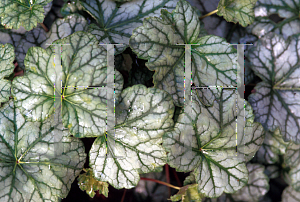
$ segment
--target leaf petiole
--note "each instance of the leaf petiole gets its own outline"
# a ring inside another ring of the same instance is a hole
[[[200,20],[204,18],[214,14],[218,12],[218,9],[217,9],[213,11],[206,14],[206,15],[199,17]]]
[[[169,187],[180,190],[180,187],[175,186],[165,182],[154,179],[141,177],[140,179],[143,180],[152,181],[157,183],[162,184]]]

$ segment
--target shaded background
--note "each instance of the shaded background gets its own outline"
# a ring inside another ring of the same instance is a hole
[[[141,180],[140,181],[137,187],[130,189],[122,189],[118,190],[109,185],[109,189],[108,198],[97,192],[94,198],[90,198],[87,193],[79,189],[77,178],[76,178],[67,197],[61,201],[64,202],[86,202],[90,201],[95,202],[117,202],[121,201],[126,202],[137,202],[141,201],[146,202],[167,202],[169,197],[177,193],[177,190],[149,181]],[[142,71],[141,75],[148,75],[140,83],[149,87],[153,86],[152,78],[151,77],[154,72],[150,72],[145,66],[145,60],[138,59],[136,55],[132,52],[130,48],[127,48],[122,54],[122,56],[125,60],[124,68],[118,70],[122,73],[124,80],[124,88],[132,85],[134,79],[135,83],[139,83],[139,76],[138,76],[133,73],[137,71]],[[203,19],[204,26],[208,33],[226,38],[228,42],[234,43],[234,37],[239,37],[243,29],[245,29],[237,24],[227,22],[221,17],[215,14]],[[141,177],[156,179],[166,182],[168,181],[175,186],[182,186],[184,179],[190,174],[188,173],[176,172],[176,170],[165,165],[162,172],[156,173],[142,174]],[[273,202],[281,201],[281,196],[282,192],[287,185],[281,176],[280,178],[270,179],[270,189],[267,195]],[[49,30],[53,22],[58,18],[63,18],[60,12],[60,8],[66,3],[62,0],[54,0],[51,11],[45,16],[44,24]],[[197,7],[201,11],[203,15],[216,9],[218,4],[219,0],[201,0],[188,0],[192,5]],[[254,76],[254,80],[245,86],[245,99],[248,100],[248,97],[257,83],[261,81],[259,77]],[[82,138],[87,154],[90,149],[95,139],[96,138]],[[83,11],[79,11],[80,14],[87,18],[89,22],[94,20],[89,14]],[[23,70],[16,65],[15,75],[23,75]],[[278,15],[273,15],[269,18],[275,22],[282,20]],[[89,168],[89,160],[87,156],[85,168]]]

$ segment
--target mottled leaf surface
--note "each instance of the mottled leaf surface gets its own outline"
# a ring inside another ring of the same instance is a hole
[[[180,172],[184,172],[193,171],[199,191],[209,197],[219,197],[223,192],[228,193],[232,193],[240,189],[247,184],[248,178],[248,172],[245,163],[251,159],[262,144],[264,138],[261,124],[253,122],[254,117],[250,106],[246,101],[245,112],[245,118],[246,122],[244,122],[244,114],[243,101],[234,91],[228,90],[223,90],[220,101],[214,101],[213,107],[204,107],[196,96],[193,100],[192,106],[188,105],[181,113],[173,131],[165,133],[163,137],[163,145],[168,152],[168,164]],[[236,125],[241,126],[236,128]]]
[[[258,202],[269,190],[269,179],[264,173],[265,168],[263,165],[257,164],[253,164],[247,163],[247,168],[249,172],[249,179],[247,185],[233,194],[231,195],[235,202],[236,201],[247,201]]]
[[[260,122],[266,130],[274,131],[278,126],[285,141],[293,141],[296,143],[300,143],[300,84],[299,80],[300,74],[300,35],[294,35],[289,40],[285,40],[282,36],[272,33],[271,33],[261,38],[248,52],[248,57],[250,61],[252,70],[264,81],[257,84],[255,88],[256,92],[250,95],[248,99],[253,108],[256,120]]]
[[[254,23],[246,28],[253,34],[261,37],[266,34],[270,32],[274,32],[282,35],[286,40],[289,36],[300,33],[300,21],[299,17],[300,1],[298,0],[258,0],[255,6],[254,11],[255,15],[255,19]],[[268,18],[273,14],[278,14],[283,20],[277,23]]]
[[[282,202],[296,202],[300,201],[300,192],[295,191],[291,186],[289,186],[285,188],[282,194]]]
[[[21,34],[26,34],[24,33],[28,31],[22,26],[19,27],[21,28],[15,29],[7,29],[10,31],[14,33]],[[48,14],[52,7],[52,1],[47,4],[48,5],[43,6],[44,10],[44,16],[46,16]],[[39,25],[38,23],[37,28]],[[2,26],[1,24],[0,27]]]
[[[253,11],[254,6],[257,1],[258,0],[221,0],[218,5],[218,10],[217,14],[224,17],[226,21],[237,23],[237,22],[244,27],[248,26],[248,25],[253,23],[254,19],[254,9]]]
[[[1,24],[10,29],[19,29],[21,25],[22,26],[28,31],[32,29],[37,26],[37,23],[43,23],[45,16],[44,6],[48,6],[46,5],[52,1],[50,0],[3,0],[1,1],[0,2],[0,10]],[[46,10],[48,10],[48,7],[46,7]]]
[[[51,26],[51,27],[47,33],[40,24],[35,28],[30,31],[23,34],[18,34],[12,33],[12,39],[15,47],[16,57],[19,67],[24,68],[24,59],[27,52],[29,48],[35,46],[39,47],[46,48],[56,40],[61,39],[70,35],[77,31],[85,31],[87,28],[87,22],[84,17],[78,14],[72,14],[60,19],[55,20]]]
[[[122,52],[128,47],[130,38],[134,29],[142,25],[143,25],[143,19],[152,16],[159,16],[161,10],[164,9],[171,11],[174,9],[178,0],[138,0],[127,2],[122,3],[111,0],[82,0],[81,3],[85,10],[97,21],[98,25],[94,24],[89,25],[88,32],[89,32],[95,35],[101,44],[124,44],[115,46],[115,54],[118,54]]]
[[[279,128],[278,128],[273,132],[267,131],[265,134],[265,138],[263,143],[262,145],[256,154],[254,158],[255,162],[257,162],[263,164],[274,164],[278,162],[279,162],[279,155],[281,155],[285,154],[286,148],[288,144],[288,142],[284,142],[284,141],[280,132]]]
[[[64,129],[61,123],[55,122],[52,117],[43,122],[27,122],[15,106],[12,100],[8,103],[6,103],[0,111],[0,196],[0,201],[56,201],[67,196],[73,182],[82,169],[86,160],[86,156],[83,143],[79,140],[69,136],[68,130]]]
[[[10,44],[0,44],[0,103],[3,102],[5,102],[9,100],[10,94],[11,82],[5,79],[3,78],[7,76],[8,76],[12,73],[13,73],[15,67],[13,63],[13,62],[15,58],[14,47]]]
[[[288,172],[289,179],[288,183],[292,186],[293,189],[299,192],[300,190],[300,146],[299,144],[295,144],[291,142],[288,146],[287,149],[286,153],[284,157],[284,161],[286,164],[286,165],[290,167],[289,174]]]
[[[237,51],[223,38],[211,35],[209,35],[198,38],[200,31],[200,22],[196,10],[187,2],[182,0],[177,3],[176,9],[172,13],[162,10],[160,18],[154,17],[145,18],[142,26],[135,29],[129,43],[133,51],[142,59],[148,60],[146,66],[152,71],[156,70],[153,78],[154,86],[167,92],[172,95],[175,105],[183,107],[184,103],[184,73],[185,51],[185,44],[200,44],[192,46],[191,53],[192,75],[192,79],[195,85],[199,87],[216,86],[240,86],[241,79],[238,75],[240,69],[237,63]],[[220,97],[220,88],[212,94],[213,99],[206,99],[209,101]]]
[[[95,178],[100,181],[106,181],[113,186],[118,189],[124,188],[129,189],[136,186],[140,179],[139,174],[152,172],[166,163],[166,153],[163,147],[161,146],[163,133],[173,128],[174,124],[172,118],[174,111],[174,107],[171,96],[164,91],[154,88],[147,88],[142,85],[135,85],[124,90],[120,97],[120,102],[116,109],[116,119],[115,134],[107,133],[107,139],[104,135],[97,138],[93,144],[90,153],[90,166],[93,170]]]
[[[81,4],[80,5],[80,0],[74,0],[71,2],[66,2],[60,10],[60,13],[64,16],[75,13],[82,10],[83,8]],[[63,0],[65,1],[67,0]]]
[[[46,50],[39,47],[31,47],[28,51],[24,60],[26,71],[24,76],[20,77],[16,77],[13,81],[13,88],[12,92],[14,96],[18,101],[16,105],[28,120],[37,121],[45,120],[49,116],[54,113],[54,100],[55,96],[61,96],[62,110],[62,120],[65,128],[69,128],[72,135],[77,137],[94,136],[98,136],[106,130],[106,119],[107,115],[106,110],[106,89],[101,87],[107,85],[107,51],[99,45],[96,38],[89,33],[79,31],[63,39],[54,42],[60,44],[71,44],[69,45],[61,46],[62,53],[61,57],[64,58],[61,63],[62,67],[62,86],[66,86],[62,90],[53,88],[57,78],[54,65],[55,46],[49,46]],[[117,98],[121,91],[123,83],[122,75],[117,71],[115,71],[115,92]],[[99,89],[93,88],[85,89],[90,86],[98,86]]]
[[[85,173],[79,175],[78,180],[78,184],[80,189],[84,191],[92,198],[95,196],[95,191],[99,191],[99,194],[103,194],[106,197],[108,197],[108,183],[104,182],[98,181],[94,178],[92,169],[88,168],[87,168]]]

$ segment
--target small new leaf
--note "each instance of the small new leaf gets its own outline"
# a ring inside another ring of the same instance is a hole
[[[237,22],[244,27],[248,26],[248,25],[253,23],[254,19],[254,9],[253,11],[254,6],[257,1],[258,0],[221,0],[218,5],[218,10],[217,15],[222,16],[224,17],[226,21],[237,23]]]
[[[273,33],[269,33],[258,40],[256,44],[248,51],[247,55],[251,63],[251,67],[255,74],[261,78],[262,82],[258,83],[255,88],[256,92],[250,95],[248,99],[253,108],[256,120],[262,124],[266,130],[274,131],[278,126],[285,142],[292,141],[299,144],[300,142],[300,84],[299,80],[300,72],[300,51],[299,47],[300,39],[300,34],[291,36],[287,41],[280,35]]]
[[[103,196],[108,197],[108,183],[99,181],[94,178],[92,169],[89,168],[85,170],[88,172],[79,175],[78,180],[78,184],[81,190],[86,191],[87,194],[92,198],[94,197],[95,193],[95,191],[99,191],[99,193],[105,195]]]
[[[181,202],[201,202],[201,199],[205,197],[205,195],[203,194],[198,192],[197,188],[197,184],[191,184],[183,187],[182,186],[178,193],[170,197],[170,200],[174,202],[177,201],[181,200]]]

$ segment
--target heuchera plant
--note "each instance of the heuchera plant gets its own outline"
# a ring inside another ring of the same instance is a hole
[[[282,202],[300,201],[300,35],[300,0],[221,0],[215,10],[203,16],[198,9],[185,0],[77,0],[62,7],[61,12],[65,17],[54,22],[49,30],[42,23],[52,4],[51,0],[5,0],[0,2],[0,172],[0,201],[59,201],[68,195],[73,181],[78,175],[79,187],[93,198],[96,191],[108,197],[108,184],[118,189],[136,187],[142,174],[161,171],[165,163],[181,172],[191,172],[181,187],[153,179],[153,181],[178,189],[178,193],[169,198],[173,201],[257,201],[268,200],[266,194],[269,190],[269,180],[282,175],[289,186],[282,193]],[[255,39],[254,45],[246,50],[248,68],[244,75],[243,51],[238,53],[237,49],[224,38],[208,34],[204,27],[202,19],[215,13],[227,21],[240,24],[245,34]],[[247,100],[239,93],[244,86],[244,77],[248,78],[247,84],[254,78],[253,73],[261,79]],[[128,47],[141,59],[146,60],[145,66],[138,66],[123,58],[122,52]],[[80,138],[95,138],[88,155]],[[283,20],[277,24],[267,17],[277,13]],[[14,74],[16,62],[25,74],[21,75]],[[126,68],[131,69],[126,82],[121,73]],[[88,20],[82,15],[83,10],[93,18]],[[144,85],[151,80],[155,86],[148,88]],[[89,168],[83,168],[87,156],[89,160]]]

